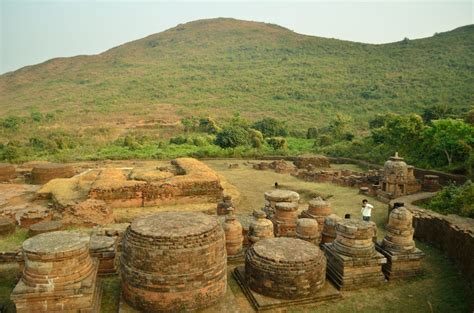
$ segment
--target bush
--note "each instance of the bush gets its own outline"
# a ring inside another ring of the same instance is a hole
[[[2,120],[1,124],[3,128],[10,130],[18,130],[20,125],[23,121],[20,117],[14,116],[9,116]]]
[[[178,135],[180,136],[173,137],[169,139],[170,144],[181,145],[188,143],[188,137],[186,136]]]
[[[463,186],[457,186],[453,184],[444,187],[427,205],[427,207],[432,210],[444,214],[455,214],[467,217],[474,218],[474,185],[471,181],[467,181]]]
[[[249,133],[250,143],[253,148],[257,148],[258,149],[262,147],[264,143],[264,140],[263,135],[260,131],[253,129],[251,129],[247,132]]]
[[[308,128],[306,136],[307,139],[316,139],[318,137],[319,133],[318,129],[315,127],[311,127],[309,128]]]
[[[253,128],[260,131],[261,133],[267,137],[279,136],[283,136],[284,137],[288,135],[288,132],[285,123],[281,121],[279,121],[273,118],[265,118],[263,119],[258,121],[252,125],[252,129]]]
[[[272,137],[268,139],[267,138],[267,143],[275,150],[286,150],[288,147],[287,141],[285,138],[281,137]]]
[[[213,119],[210,117],[206,117],[208,118],[201,118],[199,121],[199,130],[210,134],[217,134],[221,129],[217,124],[217,122]]]
[[[330,135],[324,134],[322,135],[320,135],[315,142],[315,146],[319,146],[323,147],[331,145],[333,143],[333,139]]]
[[[216,137],[215,144],[223,148],[234,148],[240,146],[247,145],[249,142],[249,136],[248,132],[244,128],[236,126],[228,126],[218,133]]]

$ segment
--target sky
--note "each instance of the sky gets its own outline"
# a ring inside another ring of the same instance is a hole
[[[406,37],[412,39],[428,37],[437,32],[442,32],[473,23],[473,15],[474,1],[441,0],[429,1],[386,0],[370,1],[348,0],[316,1],[277,1],[263,0],[258,2],[245,0],[239,1],[224,0],[211,2],[193,1],[181,2],[175,1],[127,0],[52,0],[48,1],[30,0],[0,0],[1,33],[0,44],[1,58],[0,73],[12,71],[28,65],[40,63],[52,58],[88,54],[97,54],[121,44],[163,31],[178,24],[205,18],[226,17],[279,24],[298,33],[368,43],[387,43],[401,40]]]

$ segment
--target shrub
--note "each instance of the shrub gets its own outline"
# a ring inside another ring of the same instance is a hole
[[[273,118],[265,118],[263,119],[258,121],[253,124],[252,127],[253,128],[260,131],[261,133],[267,137],[279,136],[283,136],[283,137],[288,135],[288,132],[285,123],[281,121],[279,121]]]
[[[181,145],[188,143],[188,138],[189,137],[180,135],[175,137],[170,138],[170,144]]]
[[[215,143],[222,148],[234,148],[240,146],[247,145],[249,142],[249,136],[248,132],[244,128],[236,126],[228,126],[218,133],[216,137]]]
[[[22,120],[20,117],[14,116],[10,116],[3,119],[1,124],[3,128],[10,130],[18,130],[19,127],[22,122]]]
[[[210,117],[206,117],[208,118],[203,118],[199,119],[199,130],[210,134],[216,134],[221,130],[216,121]]]
[[[315,142],[315,145],[323,147],[331,145],[333,143],[333,139],[330,135],[324,134],[322,135],[320,135]]]
[[[250,143],[253,148],[257,148],[258,149],[262,147],[264,143],[264,140],[263,135],[260,131],[253,129],[251,129],[247,132],[249,133]]]
[[[427,205],[428,208],[434,211],[444,214],[455,214],[467,217],[474,218],[474,185],[471,181],[467,181],[466,183],[461,186],[457,186],[453,184],[447,186],[442,189]]]
[[[307,139],[316,139],[318,136],[319,132],[317,128],[315,127],[311,127],[309,128],[308,128],[306,136]]]
[[[268,139],[267,138],[267,143],[275,150],[285,150],[288,148],[287,141],[285,138],[281,137],[272,137]]]

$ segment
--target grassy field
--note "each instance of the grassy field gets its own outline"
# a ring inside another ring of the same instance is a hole
[[[425,271],[425,276],[397,282],[387,283],[378,288],[368,288],[357,291],[343,292],[343,298],[339,301],[318,305],[289,308],[286,312],[356,312],[468,312],[472,307],[473,291],[468,288],[468,283],[456,267],[444,257],[441,251],[417,241],[417,246],[427,254],[422,265]],[[301,194],[302,202],[300,209],[305,208],[307,202],[313,194],[334,195],[330,200],[334,211],[340,216],[350,212],[355,218],[360,218],[360,204],[363,197],[357,193],[356,189],[324,183],[316,183],[304,182],[286,174],[278,174],[272,171],[258,171],[243,163],[248,162],[231,160],[231,163],[240,163],[239,169],[228,169],[229,160],[211,160],[205,162],[225,177],[228,182],[234,185],[240,191],[240,200],[237,206],[237,214],[249,214],[252,210],[263,206],[263,193],[273,188],[273,184],[276,180],[282,187],[297,191]],[[228,290],[225,300],[226,308],[223,312],[249,312],[251,308],[236,282],[230,274],[231,267],[229,265]],[[102,312],[116,312],[120,293],[120,282],[117,276],[103,279],[104,292],[102,302]],[[17,266],[0,266],[0,301],[7,298],[12,289],[19,274]],[[369,202],[375,206],[373,220],[377,223],[379,241],[383,236],[387,213],[387,205],[380,202],[370,197]],[[334,165],[335,167],[348,168],[355,170],[362,170],[352,165]],[[203,311],[203,313],[212,312],[213,308]]]

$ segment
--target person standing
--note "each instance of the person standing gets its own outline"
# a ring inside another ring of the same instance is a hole
[[[370,221],[372,209],[374,208],[373,205],[369,204],[367,199],[364,199],[362,202],[362,206],[361,211],[363,220],[368,222],[369,221]]]

